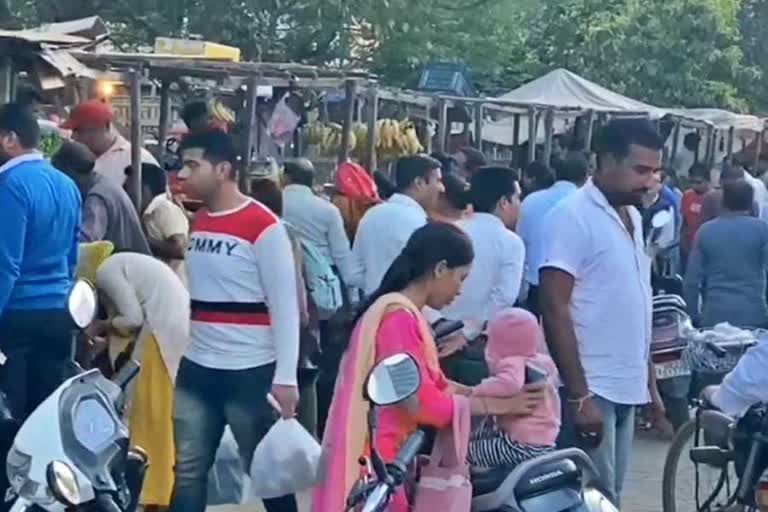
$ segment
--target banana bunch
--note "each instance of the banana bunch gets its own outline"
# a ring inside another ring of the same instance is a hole
[[[379,157],[385,160],[397,158],[401,156],[419,153],[424,150],[420,142],[414,122],[407,119],[400,121],[392,119],[383,119],[378,121],[377,126],[378,137],[377,142],[377,150]]]
[[[321,145],[325,138],[326,132],[330,130],[325,124],[316,121],[307,125],[305,133],[307,144],[312,145]]]
[[[330,123],[325,126],[322,140],[319,144],[321,154],[330,157],[335,156],[338,152],[342,142],[342,135],[343,127],[336,123]],[[348,143],[349,150],[353,150],[357,143],[355,133],[351,131]]]
[[[236,120],[234,112],[224,105],[220,100],[216,99],[212,99],[209,104],[209,110],[212,116],[215,120],[223,122],[231,125],[235,123]]]
[[[368,140],[369,135],[367,125],[363,123],[354,123],[352,130],[356,143],[351,152],[352,158],[361,161],[365,158],[367,150]]]

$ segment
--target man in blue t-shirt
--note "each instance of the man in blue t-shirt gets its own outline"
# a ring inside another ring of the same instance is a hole
[[[23,105],[11,103],[0,106],[0,203],[2,210],[0,225],[0,348],[7,359],[0,369],[0,390],[6,394],[14,416],[23,420],[60,384],[69,354],[73,324],[66,306],[78,254],[77,240],[80,221],[81,195],[73,181],[52,167],[36,149],[40,136],[39,126],[31,111]]]

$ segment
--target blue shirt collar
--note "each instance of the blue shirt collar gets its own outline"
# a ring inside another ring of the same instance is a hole
[[[41,161],[45,159],[42,153],[34,152],[32,153],[27,153],[11,159],[1,166],[0,167],[0,174],[23,163],[37,161]]]

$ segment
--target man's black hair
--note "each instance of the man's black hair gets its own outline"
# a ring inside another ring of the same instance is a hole
[[[33,113],[27,105],[23,105],[19,103],[8,103],[0,106],[0,132],[10,133],[12,132],[16,134],[22,147],[26,149],[33,149],[38,146],[40,139],[40,128],[38,122]]]
[[[373,178],[378,190],[379,197],[385,200],[389,199],[396,191],[396,187],[392,182],[383,172],[376,170],[373,174]]]
[[[223,131],[216,129],[199,133],[188,134],[181,142],[180,151],[195,149],[202,149],[204,157],[213,163],[229,162],[234,166],[238,158],[237,150],[232,137]]]
[[[168,184],[166,171],[154,164],[148,163],[142,163],[141,166],[142,172],[141,177],[142,181],[142,185],[147,187],[150,191],[153,197],[163,194],[167,191]],[[125,170],[125,176],[131,176],[133,172],[132,166],[128,166]]]
[[[181,120],[187,125],[188,129],[195,120],[202,117],[207,117],[209,114],[209,108],[207,103],[202,100],[197,100],[186,103],[181,113]]]
[[[692,152],[694,152],[698,146],[701,138],[697,132],[690,132],[684,136],[683,141],[683,146]]]
[[[690,167],[689,172],[689,177],[694,178],[699,178],[710,182],[711,176],[711,172],[709,166],[701,162],[696,162]]]
[[[743,179],[731,181],[723,183],[722,187],[723,191],[723,206],[728,210],[734,212],[748,212],[752,211],[754,200],[754,189],[750,183]]]
[[[657,132],[655,125],[646,119],[634,119],[615,119],[606,124],[600,131],[597,141],[597,147],[598,163],[602,165],[603,157],[609,154],[618,160],[622,160],[629,155],[631,144],[655,150],[661,150],[663,146],[663,141]]]
[[[720,175],[720,180],[722,184],[722,182],[742,180],[745,179],[745,173],[744,169],[738,166],[730,165],[724,165]]]
[[[573,155],[558,161],[554,166],[557,180],[561,181],[565,181],[576,184],[580,184],[585,182],[587,178],[589,170],[589,164],[586,158],[580,155]]]
[[[93,172],[96,158],[90,150],[85,146],[79,143],[73,141],[65,140],[55,154],[51,157],[51,165],[55,168],[69,175],[79,175],[84,176]]]
[[[543,161],[537,160],[529,164],[524,168],[523,173],[525,177],[533,180],[535,184],[535,189],[542,189],[547,188],[553,184],[555,180],[555,175],[552,169],[545,163]]]
[[[466,158],[466,162],[465,166],[467,170],[474,171],[484,166],[487,166],[487,160],[484,154],[480,151],[472,147],[464,147],[459,150]]]
[[[441,168],[443,173],[446,174],[452,173],[457,164],[456,159],[444,152],[434,152],[429,155],[433,158],[437,160],[441,163]]]
[[[443,185],[445,190],[444,197],[452,207],[461,210],[465,210],[470,201],[469,192],[469,184],[460,176],[454,172],[443,172],[442,177]]]
[[[441,165],[439,161],[426,155],[413,155],[401,157],[397,161],[395,171],[395,184],[397,192],[403,192],[410,188],[418,178],[428,180],[434,170],[441,169]]]
[[[284,173],[290,179],[291,183],[312,187],[314,182],[315,169],[311,161],[305,158],[289,159],[284,164]]]
[[[511,168],[498,166],[488,166],[481,168],[472,176],[470,186],[470,193],[471,203],[475,212],[486,213],[492,213],[496,208],[500,200],[504,197],[509,197],[515,194],[519,191],[518,183],[519,179],[518,173]]]

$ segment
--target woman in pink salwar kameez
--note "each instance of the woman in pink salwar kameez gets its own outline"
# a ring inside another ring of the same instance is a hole
[[[346,510],[346,498],[352,486],[360,475],[359,457],[368,453],[366,418],[368,404],[363,398],[363,385],[370,369],[380,360],[396,353],[407,352],[417,361],[421,374],[421,385],[415,397],[404,404],[379,408],[375,443],[385,461],[391,461],[404,440],[420,425],[442,428],[450,425],[453,417],[454,394],[469,395],[469,389],[449,382],[440,370],[437,351],[427,322],[421,312],[427,306],[438,310],[450,303],[458,293],[471,265],[473,254],[471,242],[459,228],[446,223],[431,223],[417,230],[385,276],[380,287],[366,302],[358,319],[340,368],[323,443],[323,453],[318,484],[313,492],[312,512],[341,512]],[[484,399],[468,396],[473,414],[528,414],[544,398],[540,389],[534,388],[512,397],[500,399]],[[394,498],[388,509],[393,512],[408,512],[410,506],[402,489]]]

